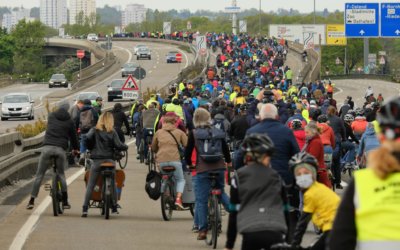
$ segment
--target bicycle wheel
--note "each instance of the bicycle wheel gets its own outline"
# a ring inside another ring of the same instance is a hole
[[[125,169],[126,165],[127,167],[128,157],[128,152],[126,151],[121,151],[121,153],[123,156],[119,161],[118,159],[118,163],[121,169]]]
[[[153,168],[152,167],[152,159],[153,155],[152,157],[152,152],[150,148],[149,148],[147,156],[148,170],[149,173]]]
[[[206,240],[205,240],[207,245],[212,246],[213,244],[213,230],[215,231],[215,229],[213,229],[215,227],[214,223],[216,211],[216,208],[214,204],[214,200],[211,194],[208,200],[208,205],[207,224],[207,235]]]
[[[60,177],[57,176],[57,194],[58,214],[63,214],[64,210],[63,205],[63,196],[61,186],[61,182]]]
[[[144,140],[142,139],[139,145],[139,155],[140,163],[144,163],[145,158],[144,153],[144,149],[145,143],[144,145]]]
[[[111,190],[110,192],[111,184],[110,179],[108,176],[106,179],[105,177],[104,190],[105,192],[103,202],[104,213],[105,219],[109,219],[110,212],[111,206]]]
[[[161,208],[163,219],[166,221],[170,221],[172,217],[174,205],[174,200],[173,196],[171,183],[168,181],[165,186],[165,189],[162,195],[161,196]]]
[[[217,196],[214,195],[212,196],[214,209],[215,213],[213,214],[212,227],[212,237],[213,249],[216,249],[217,245],[217,241],[219,234],[219,225],[220,225],[219,221],[220,217],[218,200]]]
[[[59,205],[58,201],[57,188],[57,183],[56,176],[53,177],[51,192],[52,203],[53,213],[54,216],[58,216],[59,212],[58,203]]]

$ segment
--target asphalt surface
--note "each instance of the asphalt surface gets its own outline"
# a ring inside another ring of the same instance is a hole
[[[146,70],[147,74],[146,78],[142,82],[142,88],[145,92],[148,88],[152,89],[156,87],[160,88],[175,78],[179,72],[193,61],[194,55],[183,51],[183,63],[167,64],[165,60],[165,55],[172,50],[177,50],[177,46],[157,43],[139,43],[148,45],[152,52],[152,60],[142,59],[138,62],[133,54],[133,49],[139,42],[114,42],[113,52],[115,53],[122,65],[127,62],[137,62]],[[0,100],[5,95],[9,93],[22,92],[29,92],[34,100],[35,120],[40,119],[46,119],[47,113],[45,106],[48,101],[50,103],[50,107],[54,106],[56,102],[60,100],[60,97],[65,97],[73,105],[74,99],[78,93],[73,93],[65,88],[48,88],[48,82],[41,84],[19,84],[6,87],[1,89],[0,94]],[[107,87],[113,79],[123,79],[119,69],[114,73],[101,80],[99,77],[92,80],[88,83],[88,88],[82,91],[97,91],[103,97],[105,108],[114,104],[112,103],[107,103]],[[12,120],[0,122],[0,133],[12,132],[14,128],[21,124],[33,123],[35,121],[29,121],[25,119],[12,119]]]

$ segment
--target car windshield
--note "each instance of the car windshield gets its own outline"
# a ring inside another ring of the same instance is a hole
[[[168,55],[171,56],[177,56],[175,55],[179,52],[169,52]]]
[[[128,63],[124,65],[124,68],[135,68],[138,66],[136,64],[132,63]]]
[[[51,79],[65,79],[65,75],[61,74],[56,74],[52,75]]]
[[[124,84],[124,80],[116,80],[111,82],[111,87],[116,88],[122,88],[123,84]]]
[[[146,48],[140,48],[139,51],[143,52],[147,52],[149,50]]]
[[[8,96],[5,96],[3,102],[4,103],[25,103],[29,102],[29,97],[26,95],[12,95]]]
[[[137,45],[136,47],[137,49],[144,48],[147,46],[145,45]]]
[[[81,93],[83,94],[79,94],[77,100],[86,100],[84,99],[95,100],[99,95],[97,93]]]

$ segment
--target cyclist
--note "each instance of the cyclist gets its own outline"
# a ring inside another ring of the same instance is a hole
[[[400,199],[399,195],[400,191],[400,129],[400,98],[396,97],[385,103],[377,117],[382,133],[380,137],[382,144],[379,148],[368,155],[368,168],[355,172],[354,176],[345,192],[341,203],[338,210],[328,244],[331,249],[339,249],[343,250],[358,249],[377,249],[394,250],[400,249],[400,218],[399,207]]]
[[[346,114],[344,117],[344,123],[346,131],[346,135],[347,137],[345,139],[341,144],[345,155],[347,155],[344,160],[345,160],[345,168],[354,168],[353,163],[355,159],[356,155],[355,148],[355,144],[359,144],[359,141],[354,134],[352,129],[351,128],[351,124],[354,120],[354,116],[350,114]]]
[[[367,157],[368,153],[377,148],[381,145],[376,134],[374,127],[372,123],[368,123],[367,128],[360,141],[360,145],[358,150],[357,157],[358,161],[362,160],[363,157]]]
[[[112,111],[114,120],[114,128],[118,135],[121,142],[125,143],[125,138],[124,134],[122,130],[122,126],[125,125],[126,129],[126,134],[129,135],[130,133],[130,128],[128,119],[124,112],[122,111],[122,107],[121,103],[116,103]]]
[[[196,179],[196,189],[195,191],[196,201],[195,205],[198,213],[199,231],[197,239],[202,240],[206,239],[207,233],[207,215],[208,211],[207,204],[209,194],[211,186],[211,182],[208,176],[209,172],[218,172],[219,174],[217,181],[217,188],[221,190],[221,201],[225,208],[228,209],[229,203],[229,199],[224,190],[224,180],[225,162],[229,165],[231,165],[231,158],[228,145],[225,140],[225,133],[219,129],[215,128],[211,126],[211,116],[209,112],[202,108],[198,108],[194,114],[193,122],[195,127],[195,129],[189,133],[188,144],[185,153],[185,158],[187,165],[192,167],[192,162],[191,158],[193,150],[196,149],[197,154],[196,167],[197,172]]]
[[[318,117],[318,126],[321,130],[321,135],[320,135],[324,148],[324,155],[328,157],[326,158],[329,159],[330,164],[332,160],[333,150],[336,146],[335,141],[335,136],[333,130],[328,124],[328,119],[326,115],[323,114]]]
[[[296,141],[300,149],[303,149],[305,144],[306,144],[306,136],[305,131],[303,128],[303,123],[301,120],[297,119],[293,119],[290,123],[291,128],[296,139]]]
[[[183,171],[179,148],[187,146],[187,138],[186,134],[179,129],[177,129],[175,125],[179,117],[173,112],[167,112],[163,117],[163,124],[162,128],[157,131],[154,136],[152,143],[152,149],[156,154],[157,161],[160,167],[161,173],[164,173],[163,167],[175,167],[174,176],[176,183],[176,199],[175,204],[178,209],[184,209],[182,202],[182,195],[184,188],[185,184],[185,180],[183,175]]]
[[[233,249],[236,236],[236,230],[243,234],[242,250],[259,249],[269,249],[272,244],[282,242],[287,230],[284,211],[283,207],[287,202],[282,180],[277,172],[271,168],[271,156],[274,150],[274,145],[269,137],[263,134],[251,134],[244,139],[242,146],[243,151],[245,152],[246,166],[240,169],[231,181],[230,202],[230,211],[226,247],[225,249]]]
[[[77,135],[75,127],[70,115],[68,112],[69,106],[68,102],[61,102],[57,110],[49,114],[48,121],[37,171],[31,194],[31,197],[27,206],[27,209],[33,209],[35,199],[38,195],[39,189],[45,173],[49,165],[50,157],[56,157],[56,162],[57,172],[61,178],[63,199],[63,205],[64,209],[68,209],[71,207],[68,201],[67,185],[65,179],[64,169],[66,162],[66,151],[69,147],[69,142],[75,153],[78,152],[79,145],[78,144]]]
[[[325,241],[329,235],[340,199],[338,195],[326,186],[317,182],[317,171],[319,167],[319,164],[316,158],[305,152],[301,152],[292,157],[288,164],[295,177],[297,186],[302,190],[304,197],[304,202],[300,218],[297,224],[293,239],[290,244],[295,247],[299,247],[302,241],[303,236],[311,219],[314,224],[322,231],[322,235],[318,240],[311,248],[311,250],[325,250]],[[337,250],[341,248],[333,248]]]
[[[92,105],[94,109],[98,114],[99,115],[101,115],[102,111],[101,110],[103,106],[103,101],[102,96],[101,98],[100,96],[96,98],[94,102],[92,102]]]
[[[110,162],[116,164],[113,158],[115,150],[123,151],[128,149],[127,145],[121,142],[116,131],[114,129],[114,121],[113,116],[110,112],[106,112],[101,115],[97,124],[96,127],[91,129],[87,134],[87,139],[96,141],[94,147],[91,151],[91,158],[93,161],[93,165],[90,171],[90,175],[83,204],[82,217],[87,217],[88,213],[89,202],[95,185],[96,185],[98,175],[100,174],[101,168],[101,164],[105,162]],[[117,206],[116,184],[113,179],[114,193],[113,198],[112,213],[118,213]]]
[[[361,108],[357,108],[355,111],[356,114],[355,118],[356,119],[352,122],[351,127],[357,139],[361,139],[362,135],[365,131],[368,124],[368,122],[364,114],[364,110]]]
[[[233,120],[231,124],[230,135],[230,136],[234,141],[233,140],[234,148],[235,150],[239,148],[239,146],[245,137],[246,133],[246,131],[250,128],[250,124],[251,122],[248,116],[248,111],[247,113],[248,106],[247,104],[244,104],[240,105],[240,112]]]
[[[148,109],[142,112],[141,126],[143,129],[143,136],[144,142],[147,142],[147,138],[149,135],[149,131],[150,131],[154,132],[160,116],[160,113],[156,108],[157,103],[151,103],[148,105]],[[147,159],[148,149],[147,145],[145,145],[144,148],[144,153],[146,161],[146,165],[148,165]]]

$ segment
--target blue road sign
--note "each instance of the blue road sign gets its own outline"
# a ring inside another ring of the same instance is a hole
[[[399,37],[400,39],[400,3],[382,3],[381,6],[381,36],[384,37]]]
[[[359,38],[366,37],[379,37],[379,3],[345,3],[345,29],[346,37],[355,37]]]

